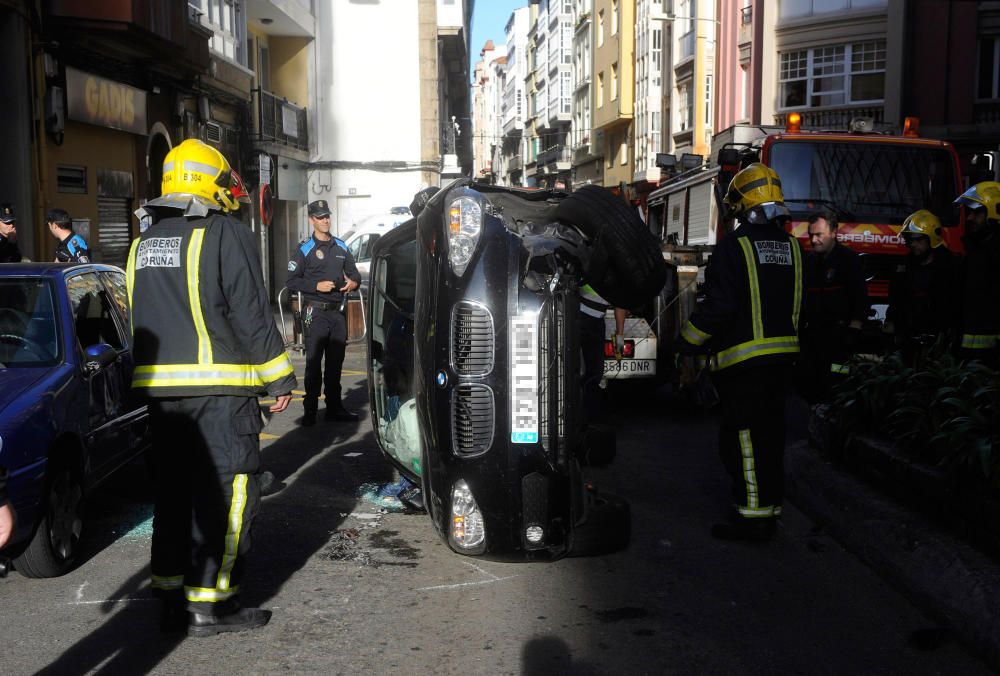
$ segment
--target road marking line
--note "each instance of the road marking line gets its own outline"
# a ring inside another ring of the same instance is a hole
[[[512,576],[499,577],[495,577],[491,579],[485,580],[461,583],[446,585],[441,585],[419,588],[415,591],[443,590],[454,589],[471,586],[476,586],[498,582],[518,577],[518,575],[510,575]]]
[[[109,599],[93,601],[76,601],[63,604],[61,605],[93,605],[109,603],[119,603],[142,602],[157,602],[160,600],[156,598],[122,598],[120,599]]]
[[[363,454],[356,452],[350,452],[352,453],[348,453],[344,454],[344,457],[349,457],[349,458],[361,456]]]
[[[260,433],[259,437],[261,441],[262,440],[271,440],[278,439],[281,437],[280,436],[267,433]]]
[[[83,592],[84,588],[89,585],[89,581],[85,581],[85,582],[81,584],[78,588],[76,592],[76,601],[78,602],[82,600]]]

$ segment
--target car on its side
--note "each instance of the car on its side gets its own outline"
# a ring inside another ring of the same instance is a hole
[[[149,439],[146,407],[134,404],[128,396],[134,363],[131,350],[130,314],[125,272],[111,265],[95,264],[13,263],[0,265],[0,465],[10,471],[8,493],[19,520],[12,538],[0,555],[13,559],[16,570],[29,577],[53,577],[69,571],[75,563],[83,530],[83,503],[92,489],[145,449]]]
[[[626,501],[591,490],[581,470],[588,458],[588,423],[582,416],[579,287],[587,282],[614,305],[633,308],[658,291],[666,274],[658,247],[627,203],[601,187],[589,186],[575,193],[542,190],[530,191],[474,183],[462,178],[437,192],[423,191],[411,207],[416,217],[383,236],[374,248],[368,316],[369,376],[372,423],[380,447],[399,472],[420,486],[423,503],[440,535],[456,553],[504,558],[548,558],[620,548],[629,542],[629,509]]]

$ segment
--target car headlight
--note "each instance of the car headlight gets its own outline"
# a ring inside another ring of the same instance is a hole
[[[449,539],[452,545],[461,550],[472,550],[481,549],[485,541],[485,526],[482,514],[465,480],[459,480],[453,487],[451,499],[451,522],[449,532]]]
[[[449,259],[453,272],[457,275],[462,275],[473,255],[482,230],[483,220],[482,206],[477,199],[469,196],[463,196],[451,201],[448,213],[448,233]]]

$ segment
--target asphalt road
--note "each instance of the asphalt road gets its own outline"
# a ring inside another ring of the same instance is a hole
[[[385,513],[357,496],[363,483],[390,481],[393,473],[381,459],[367,420],[357,424],[323,423],[307,430],[296,425],[302,404],[271,421],[263,436],[265,468],[276,475],[278,492],[266,498],[254,532],[254,554],[244,586],[244,601],[274,610],[272,622],[260,631],[201,639],[166,637],[157,631],[158,606],[147,588],[150,525],[149,480],[140,461],[100,490],[92,503],[85,560],[77,570],[57,580],[28,580],[15,573],[0,581],[0,673],[229,674],[233,673],[638,674],[987,674],[986,667],[947,635],[790,505],[774,543],[755,547],[714,541],[707,531],[724,513],[729,488],[716,455],[714,420],[679,406],[664,389],[651,394],[616,388],[606,411],[619,428],[619,457],[611,467],[588,471],[601,490],[626,496],[631,501],[633,540],[628,550],[612,555],[522,565],[459,557],[440,542],[424,514]],[[358,411],[368,404],[362,352],[350,349],[344,381],[348,405]],[[802,430],[804,411],[793,408],[793,430]]]

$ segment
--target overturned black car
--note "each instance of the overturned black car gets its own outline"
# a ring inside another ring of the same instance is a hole
[[[579,337],[579,287],[587,282],[610,303],[625,308],[640,306],[662,288],[666,270],[658,246],[634,211],[606,189],[590,185],[574,193],[520,190],[459,180],[440,190],[419,193],[412,208],[416,217],[380,239],[373,253],[369,305],[369,381],[373,427],[381,448],[401,473],[421,486],[425,508],[453,551],[470,555],[531,558],[591,553],[626,546],[631,528],[627,502],[598,493],[585,483],[581,469],[589,450],[587,424],[581,413],[581,359]]]

